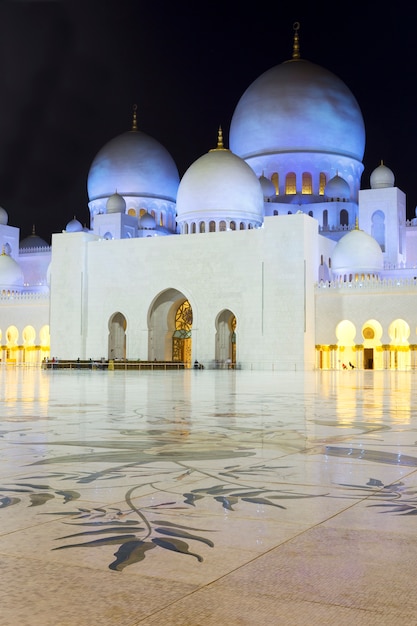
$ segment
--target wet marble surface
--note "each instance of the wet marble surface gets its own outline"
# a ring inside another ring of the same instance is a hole
[[[226,370],[139,372],[11,368],[0,366],[0,558],[1,588],[0,625],[36,626],[161,624],[195,626],[226,622],[230,625],[379,624],[416,624],[417,604],[414,576],[416,558],[417,490],[417,372],[253,372]]]

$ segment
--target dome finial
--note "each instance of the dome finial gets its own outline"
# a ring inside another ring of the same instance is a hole
[[[214,150],[228,150],[224,147],[223,142],[223,136],[221,124],[218,129],[217,147],[213,149],[209,150],[209,152],[210,152]]]
[[[35,225],[33,223],[32,230],[32,235],[36,235],[35,229]]]
[[[223,141],[223,137],[221,125],[220,124],[218,131],[217,149],[222,149],[224,148]]]
[[[358,217],[356,217],[355,222],[355,230],[359,230],[359,222]]]
[[[292,58],[294,59],[298,59],[300,58],[300,54],[299,37],[298,32],[300,27],[300,23],[298,22],[294,22],[293,26],[294,34],[293,49],[293,53]]]
[[[137,104],[134,104],[133,107],[133,115],[132,126],[131,130],[133,131],[137,131],[138,130],[137,123]]]

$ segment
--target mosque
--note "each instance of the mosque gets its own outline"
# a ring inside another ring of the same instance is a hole
[[[61,361],[83,359],[184,362],[189,368],[196,359],[206,367],[227,366],[250,370],[379,369],[416,369],[417,360],[417,220],[406,220],[406,195],[396,186],[393,172],[381,161],[361,188],[366,129],[359,105],[348,86],[332,73],[300,56],[298,24],[294,25],[293,57],[264,72],[244,91],[234,111],[229,130],[229,149],[225,145],[222,128],[214,129],[212,148],[190,165],[181,180],[172,155],[157,141],[139,129],[135,107],[131,129],[109,141],[93,159],[87,178],[90,219],[89,229],[73,218],[61,233],[53,233],[51,247],[34,233],[21,241],[18,228],[9,225],[6,209],[0,208],[0,356],[2,363],[37,364],[53,357]]]

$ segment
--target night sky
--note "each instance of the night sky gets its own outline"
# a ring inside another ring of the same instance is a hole
[[[10,225],[21,227],[21,238],[30,235],[34,225],[36,233],[50,243],[52,232],[60,232],[74,216],[82,223],[89,225],[87,177],[92,160],[103,144],[131,127],[133,104],[138,103],[138,128],[158,140],[172,155],[181,176],[194,161],[216,145],[218,128],[221,124],[226,148],[232,114],[244,90],[264,71],[292,57],[293,22],[300,21],[301,56],[332,71],[346,83],[359,102],[364,117],[367,136],[362,186],[368,189],[370,172],[382,161],[395,172],[396,184],[407,194],[407,215],[414,218],[417,201],[416,151],[417,133],[417,42],[414,20],[416,8],[406,13],[393,5],[386,12],[380,3],[360,3],[360,14],[352,3],[344,5],[307,3],[242,4],[213,2],[136,2],[124,0],[96,2],[34,1],[7,1],[0,4],[0,205],[8,212]]]

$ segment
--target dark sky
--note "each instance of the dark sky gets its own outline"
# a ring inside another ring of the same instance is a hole
[[[416,151],[417,131],[417,40],[414,20],[417,9],[401,10],[405,3],[398,3],[385,12],[381,3],[369,3],[343,5],[305,2],[250,4],[212,1],[205,3],[112,0],[72,2],[8,0],[0,4],[0,205],[8,212],[10,225],[21,227],[21,238],[31,234],[33,225],[38,235],[50,242],[52,232],[60,232],[73,217],[89,225],[86,184],[89,167],[99,149],[112,138],[130,128],[133,103],[138,103],[138,127],[162,143],[176,162],[181,176],[196,159],[216,145],[218,125],[222,126],[226,148],[231,117],[242,93],[261,73],[291,57],[294,21],[300,21],[301,56],[334,72],[349,86],[359,102],[365,121],[367,136],[362,187],[369,187],[369,175],[382,160],[396,175],[396,183],[407,195],[407,215],[413,218],[417,201]]]

